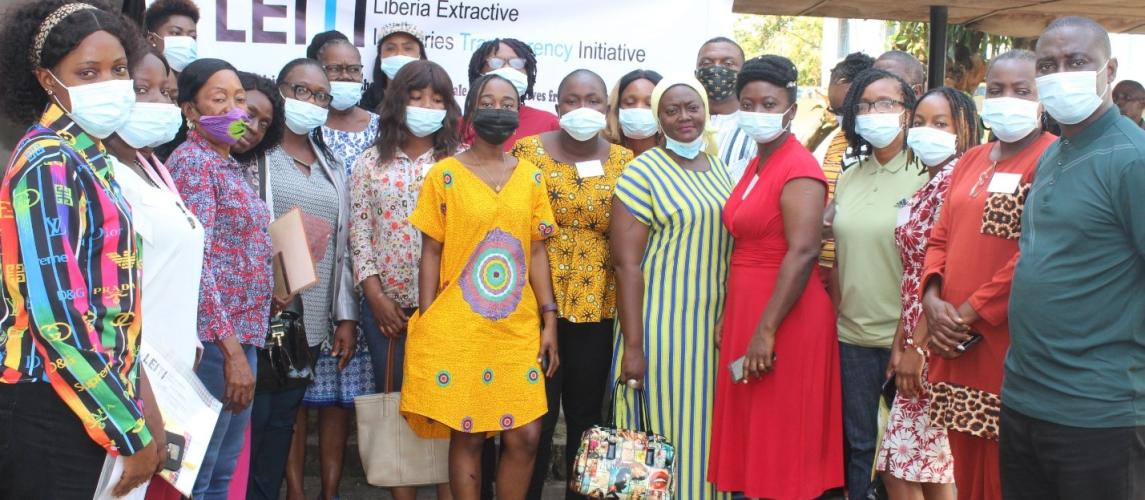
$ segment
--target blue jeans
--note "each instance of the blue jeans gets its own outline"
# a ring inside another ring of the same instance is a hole
[[[236,414],[225,409],[221,412],[210,440],[201,470],[193,488],[193,497],[197,500],[225,500],[236,463],[244,444],[244,435],[251,416],[251,406]],[[222,401],[225,393],[224,360],[221,348],[213,343],[207,343],[197,373],[204,386],[213,397]],[[256,348],[249,345],[243,345],[243,352],[253,373],[257,370]]]
[[[864,499],[871,482],[878,431],[878,409],[881,386],[885,378],[885,371],[890,359],[890,349],[863,347],[840,342],[840,354],[841,366],[846,466],[845,471],[846,488],[851,499]]]
[[[387,371],[392,368],[388,366],[387,351],[389,347],[393,349],[392,391],[400,391],[403,379],[403,364],[405,352],[406,331],[400,337],[392,339],[383,335],[377,321],[374,317],[368,303],[363,299],[360,304],[359,325],[370,353],[375,379],[375,387],[378,394],[386,392],[385,383]],[[404,309],[404,313],[411,317],[416,309]]]
[[[247,498],[274,500],[278,498],[292,441],[297,413],[307,389],[305,385],[274,390],[256,390],[251,412],[251,462]]]

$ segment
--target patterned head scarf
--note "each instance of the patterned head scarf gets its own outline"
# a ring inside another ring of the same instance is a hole
[[[664,133],[664,128],[659,122],[660,101],[665,92],[673,87],[681,85],[686,86],[695,91],[700,98],[704,108],[703,113],[705,121],[702,135],[705,140],[704,152],[714,156],[718,154],[718,147],[715,137],[715,131],[711,123],[707,92],[701,83],[693,77],[694,76],[669,76],[664,78],[655,86],[651,96],[651,106],[661,132]]]

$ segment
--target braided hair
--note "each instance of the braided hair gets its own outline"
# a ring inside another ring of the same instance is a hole
[[[942,97],[946,99],[951,111],[951,132],[957,136],[955,157],[961,157],[966,151],[975,146],[981,144],[982,129],[974,101],[965,92],[946,86],[931,89],[920,97],[912,108],[911,121],[913,122],[914,116],[923,101],[931,97]],[[915,157],[913,150],[908,149],[908,162],[915,162]]]
[[[500,44],[504,44],[511,48],[519,57],[524,59],[528,85],[526,91],[520,95],[520,103],[533,97],[537,71],[537,61],[534,53],[530,46],[519,40],[512,38],[499,38],[485,42],[475,50],[471,58],[468,73],[471,88],[481,75],[487,59],[497,52]]]
[[[797,99],[797,89],[798,71],[794,64],[788,58],[777,55],[764,55],[752,59],[744,63],[738,74],[736,82],[736,93],[738,97],[749,83],[756,81],[763,81],[785,89],[789,100],[788,105],[795,103]]]
[[[855,52],[848,55],[834,66],[830,73],[830,79],[829,83],[833,85],[853,81],[856,76],[863,71],[871,68],[876,60],[872,57],[862,52]]]
[[[856,132],[856,112],[855,107],[859,103],[866,88],[875,82],[886,79],[893,80],[899,84],[904,109],[914,110],[916,98],[910,84],[898,76],[880,69],[870,68],[859,73],[853,80],[844,102],[842,128],[849,145],[850,157],[858,157],[870,155],[873,151],[873,147]]]
[[[321,49],[331,42],[340,41],[350,42],[344,33],[334,30],[317,33],[312,39],[306,50],[306,58],[311,59],[318,60]]]

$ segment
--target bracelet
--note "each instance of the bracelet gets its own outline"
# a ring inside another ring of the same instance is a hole
[[[540,307],[540,311],[542,314],[550,312],[557,312],[558,308],[555,303],[548,303]]]
[[[907,346],[912,348],[920,355],[924,358],[928,358],[930,354],[928,350],[921,346],[917,345],[912,337],[906,337],[904,341]]]

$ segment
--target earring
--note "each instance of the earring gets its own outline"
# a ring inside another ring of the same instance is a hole
[[[189,130],[194,130],[195,128],[195,122],[188,118],[186,123]]]

